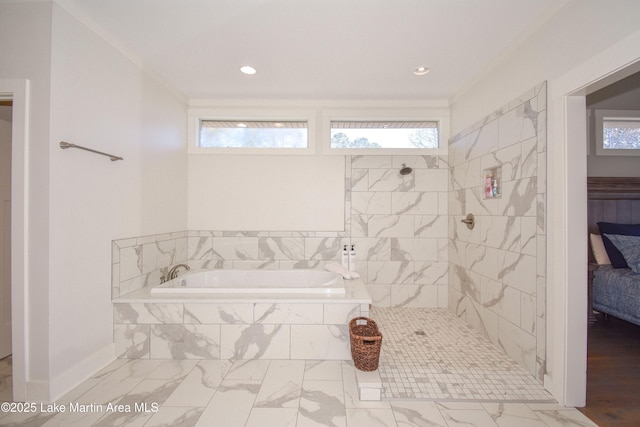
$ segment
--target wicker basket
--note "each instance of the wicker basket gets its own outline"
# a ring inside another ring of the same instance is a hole
[[[375,321],[366,317],[356,317],[350,321],[349,326],[352,359],[356,368],[362,371],[375,371],[378,367],[382,339],[382,335],[379,330]]]

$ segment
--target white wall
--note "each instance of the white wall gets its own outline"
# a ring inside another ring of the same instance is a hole
[[[548,374],[545,384],[562,404],[584,405],[584,389],[579,386],[584,381],[586,360],[586,318],[571,323],[567,317],[569,301],[583,301],[579,293],[586,293],[586,237],[568,230],[569,217],[576,224],[580,224],[586,215],[586,203],[568,206],[566,194],[570,191],[580,195],[586,191],[585,179],[578,176],[568,185],[567,175],[585,173],[580,164],[586,164],[584,139],[577,155],[570,157],[574,146],[566,147],[564,96],[635,60],[640,57],[640,30],[636,21],[640,13],[640,3],[634,0],[621,0],[614,3],[595,0],[574,0],[567,3],[529,38],[507,55],[471,87],[453,100],[452,111],[453,135],[542,81],[548,80],[548,169],[547,173],[548,217],[547,265],[550,285],[547,295],[548,319]],[[585,254],[583,263],[568,265],[568,253]],[[567,371],[571,363],[573,371]],[[570,299],[576,293],[578,298]]]
[[[186,225],[186,106],[165,88],[59,7],[53,6],[52,46],[50,165],[50,284],[50,358],[52,398],[91,372],[104,354],[112,354],[112,311],[110,290],[111,272],[111,240],[125,236],[155,234],[183,229]],[[124,157],[123,161],[112,162],[108,158],[76,149],[61,150],[58,141],[66,141]]]
[[[297,231],[344,231],[345,157],[312,155],[304,156],[247,156],[190,154],[188,170],[189,217],[188,226],[189,230]]]

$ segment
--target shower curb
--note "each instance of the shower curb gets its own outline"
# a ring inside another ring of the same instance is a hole
[[[356,369],[356,378],[359,394],[359,399],[362,401],[382,401],[382,384],[380,375],[378,370],[366,372]]]

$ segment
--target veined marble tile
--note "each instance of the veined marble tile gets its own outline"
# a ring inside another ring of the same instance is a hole
[[[527,177],[536,177],[538,173],[538,161],[537,140],[536,136],[528,140],[524,141],[520,144],[522,150],[521,171],[522,169],[521,176],[522,178]]]
[[[220,325],[153,325],[151,328],[151,344],[150,357],[156,359],[164,359],[168,358],[179,359],[220,359]]]
[[[522,177],[522,144],[515,144],[484,155],[481,160],[481,170],[484,171],[484,170],[499,166],[501,167],[501,176],[502,182],[515,180]],[[484,184],[484,177],[481,176],[475,185]]]
[[[211,237],[189,237],[187,247],[188,259],[213,259],[213,254],[212,246],[213,238]]]
[[[321,381],[305,380],[302,389],[298,417],[296,427],[316,426],[334,426],[338,427],[342,426],[346,427],[346,418],[344,402],[343,385],[341,378],[337,381]]]
[[[448,189],[449,172],[445,169],[414,169],[415,179],[415,191],[447,191]]]
[[[315,237],[311,238],[305,238],[304,245],[304,259],[309,260],[340,260],[342,247],[343,247],[343,239],[339,237]]]
[[[388,192],[367,192],[357,191],[352,193],[351,205],[352,207],[351,212],[355,214],[392,214],[391,205],[391,197],[392,193]]]
[[[448,238],[448,219],[446,215],[415,215],[415,228],[414,233],[409,237],[441,238]],[[397,235],[392,237],[407,237],[405,236]]]
[[[411,155],[413,156],[392,156],[392,168],[398,169],[404,164],[415,169],[418,168],[425,168],[429,169],[441,167],[439,164],[440,156],[424,155],[417,156]]]
[[[434,285],[418,285],[405,284],[397,286],[392,286],[391,303],[391,307],[415,307],[438,308],[438,286]]]
[[[164,406],[159,408],[158,412],[154,414],[145,425],[145,427],[187,426],[194,426],[198,421],[204,409],[201,407],[166,407]]]
[[[499,277],[498,266],[499,268],[498,259],[499,250],[493,248],[479,245],[469,244],[465,255],[466,263],[465,267],[472,271],[493,279],[497,279]]]
[[[460,189],[458,190],[452,190],[448,199],[448,213],[451,215],[464,215],[468,214],[466,201],[467,189]]]
[[[537,235],[537,229],[536,218],[532,217],[521,217],[521,245],[520,252],[529,255],[536,256],[538,250],[536,241]]]
[[[417,285],[444,285],[448,283],[448,276],[449,262],[417,262],[414,264],[415,274],[414,283]]]
[[[146,403],[150,404],[155,403],[162,405],[175,390],[181,382],[180,380],[148,379],[145,378],[140,382],[120,400],[119,399],[118,404],[128,405],[134,407],[135,404]]]
[[[497,200],[500,206],[500,211],[502,215],[524,216],[536,216],[537,210],[537,199],[536,178],[524,178],[524,179],[508,182],[503,182],[503,197]]]
[[[253,325],[221,325],[221,358],[226,359],[290,359],[290,325],[269,325],[255,324]]]
[[[294,408],[256,408],[254,407],[250,414],[245,427],[262,427],[267,425],[271,427],[296,427],[296,423],[298,414],[298,410]]]
[[[391,248],[390,257],[391,261],[437,261],[439,257],[438,239],[418,238],[390,238]]]
[[[143,263],[143,273],[147,273],[173,264],[173,260],[175,259],[175,240],[164,240],[166,241],[155,242],[142,245]]]
[[[505,353],[516,361],[532,375],[536,376],[536,337],[528,333],[507,321],[500,321],[499,328],[499,344],[504,349]]]
[[[391,197],[391,204],[390,209],[386,212],[366,212],[369,213],[383,213],[399,215],[410,214],[419,214],[426,215],[439,213],[439,193],[435,191],[415,191],[413,192],[400,192],[388,193]]]
[[[145,358],[149,358],[150,342],[150,325],[119,324],[114,324],[114,338],[116,357],[121,358],[134,359]]]
[[[160,361],[144,360],[137,360],[131,361],[124,365],[107,377],[101,382],[86,393],[77,398],[77,402],[85,404],[95,403],[98,404],[105,404],[109,402],[116,402],[124,396],[140,383],[143,378],[160,365]]]
[[[393,163],[392,156],[387,156],[355,155],[351,157],[351,169],[374,168],[382,169],[387,168],[393,168]]]
[[[350,359],[350,339],[347,325],[291,325],[291,359],[311,359],[334,360],[345,360]]]
[[[222,304],[208,303],[196,304],[184,303],[184,324],[253,324],[253,304],[248,303],[244,304]]]
[[[258,242],[258,259],[299,260],[304,259],[304,253],[305,246],[303,238],[271,237],[266,238],[260,238]]]
[[[520,313],[519,326],[525,331],[533,335],[537,334],[536,333],[536,297],[525,293],[521,293]]]
[[[498,259],[499,270],[498,275],[493,277],[515,288],[527,293],[535,295],[537,286],[536,263],[536,258],[532,256],[504,251],[500,251]]]
[[[352,169],[351,184],[351,192],[347,192],[347,194],[352,194],[352,192],[361,191],[369,191],[369,178],[368,169]]]
[[[136,324],[181,324],[183,320],[183,309],[182,304],[176,303],[114,303],[114,323],[121,324],[131,323]]]
[[[304,381],[340,381],[341,386],[342,388],[342,361],[320,360],[308,360],[305,362]]]
[[[489,414],[496,424],[500,427],[518,426],[523,427],[537,427],[541,425],[542,421],[527,405],[519,403],[483,403],[482,405]]]
[[[488,153],[496,151],[499,146],[499,139],[500,130],[499,121],[487,118],[479,128],[465,137],[465,147],[466,151],[465,160],[468,160],[480,157]]]
[[[475,188],[465,190],[465,205],[466,211],[461,214],[465,215],[472,212],[474,216],[491,215],[497,215],[499,211],[499,202],[503,199],[484,199],[482,196],[482,188],[479,186]],[[503,191],[505,191],[505,186],[503,182]],[[507,213],[504,213],[505,216]]]
[[[414,216],[410,215],[371,215],[368,220],[368,230],[367,237],[414,237]]]
[[[254,306],[254,315],[255,323],[264,324],[323,324],[323,304],[310,304],[262,303],[256,303]]]
[[[483,336],[490,340],[492,343],[497,344],[499,339],[499,328],[500,320],[499,316],[492,311],[487,309],[475,301],[468,298],[466,301],[466,310],[465,321]]]
[[[199,427],[209,427],[217,425],[226,426],[244,426],[248,418],[261,385],[261,380],[240,380],[231,379],[224,380],[201,415],[196,425]]]
[[[523,234],[524,231],[528,231],[528,228],[521,226],[523,218],[512,216],[482,216],[480,223],[480,243],[490,247],[518,252],[520,251],[522,240],[530,237],[529,233]]]
[[[304,374],[305,362],[297,360],[273,360],[268,369],[255,402],[254,407],[261,408],[297,408],[299,405],[300,397]]]
[[[356,247],[357,261],[360,263],[365,261],[384,260],[390,260],[391,238],[374,238],[358,237],[351,240],[353,245],[354,243]]]
[[[587,417],[579,411],[567,409],[562,409],[558,410],[535,410],[534,412],[550,427],[565,427],[569,426],[584,427],[597,427],[597,425]]]
[[[201,360],[189,374],[172,393],[167,399],[165,403],[166,406],[188,406],[203,407],[207,405],[222,382],[225,376],[232,366],[232,362],[228,360]]]
[[[143,274],[142,246],[132,246],[132,247],[121,248],[119,257],[120,261],[120,282],[137,277]]]
[[[359,398],[358,385],[357,385],[355,368],[352,361],[342,361],[342,371],[344,390],[345,408],[380,409],[390,409],[390,403],[387,401],[361,401]]]
[[[532,109],[531,101],[526,101],[499,118],[499,135],[500,147],[505,147],[509,145],[521,142],[534,137],[537,135],[537,123],[538,113]]]
[[[383,409],[375,408],[371,409],[367,408],[347,408],[346,413],[347,425],[350,427],[387,427],[396,425],[396,421],[394,417],[394,414],[391,408]]]
[[[370,284],[384,284],[382,283],[394,284],[409,283],[413,284],[414,276],[414,262],[386,261],[368,261],[368,271],[367,282]]]
[[[445,410],[441,410],[441,414],[449,427],[461,427],[465,426],[484,427],[495,427],[496,424],[486,411],[482,409],[472,410],[463,410],[447,409]]]
[[[252,360],[236,360],[224,379],[235,379],[258,380],[262,380],[266,374],[270,361],[268,360],[250,359]]]
[[[521,300],[522,293],[503,283],[493,280],[484,278],[481,284],[481,298],[478,302],[484,307],[492,311],[515,324],[520,324]]]
[[[374,306],[387,307],[391,307],[391,284],[374,284],[366,283],[365,287],[371,298]]]
[[[180,360],[173,359],[169,360],[161,361],[160,365],[145,378],[149,379],[182,380],[191,372],[198,362],[195,360]]]
[[[469,229],[467,225],[461,221],[466,220],[466,215],[449,216],[449,229],[454,239],[470,243],[479,244],[484,243],[482,239],[483,234],[482,231],[484,227],[486,227],[485,223],[490,222],[490,218],[494,218],[487,216],[474,216],[475,225],[473,229]]]
[[[381,191],[389,192],[392,191],[410,191],[414,189],[414,185],[413,180],[409,181],[404,180],[405,177],[399,174],[397,170],[393,169],[369,169],[368,172],[369,187],[367,190],[376,192]]]
[[[221,237],[213,239],[212,248],[213,258],[217,258],[225,260],[255,260],[259,259],[259,237]]]
[[[418,426],[441,427],[448,427],[443,418],[437,405],[435,402],[413,401],[400,401],[391,403],[391,405],[395,418],[399,426]]]
[[[346,325],[353,318],[361,315],[360,304],[337,304],[325,303],[323,306],[323,323],[326,325]]]

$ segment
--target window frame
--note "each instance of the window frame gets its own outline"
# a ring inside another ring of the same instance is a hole
[[[259,109],[240,109],[209,108],[189,110],[188,141],[188,153],[193,154],[230,155],[312,155],[316,154],[316,146],[317,136],[316,121],[317,112],[310,110],[281,110]],[[305,121],[307,125],[307,148],[253,147],[249,148],[235,147],[199,147],[201,123],[208,120],[217,121],[274,121]]]
[[[603,156],[640,156],[640,149],[606,149],[603,147],[604,141],[604,136],[603,132],[605,119],[609,117],[624,118],[629,118],[640,119],[640,110],[612,110],[600,109],[595,111],[595,147],[596,155]]]
[[[409,109],[395,110],[384,109],[382,110],[341,110],[323,111],[321,124],[322,136],[321,150],[323,154],[330,155],[446,155],[448,151],[449,129],[449,110],[439,110]],[[437,123],[438,135],[438,148],[331,148],[331,121],[431,121]]]

